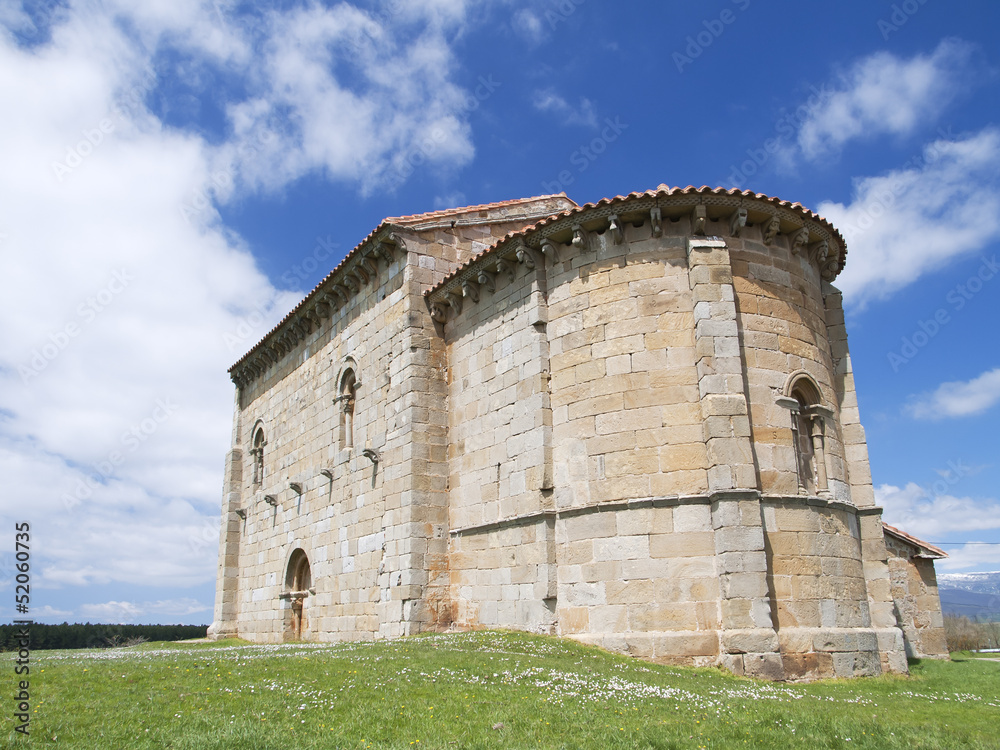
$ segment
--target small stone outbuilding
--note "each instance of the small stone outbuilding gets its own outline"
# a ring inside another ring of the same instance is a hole
[[[879,508],[875,504],[836,277],[848,258],[844,240],[832,224],[800,205],[748,191],[662,187],[580,206],[561,194],[386,219],[230,371],[236,390],[233,444],[227,459],[215,621],[210,632],[258,641],[371,639],[453,628],[504,627],[563,635],[660,662],[724,666],[737,673],[787,680],[907,671],[904,630],[913,654],[933,652],[940,608],[929,587],[900,589]],[[905,562],[933,582],[932,561],[918,553]]]
[[[883,524],[885,535],[892,594],[897,620],[903,632],[907,656],[911,658],[923,658],[950,659],[934,565],[934,560],[948,557],[943,550],[887,524]]]

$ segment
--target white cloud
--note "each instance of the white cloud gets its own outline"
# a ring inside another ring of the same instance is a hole
[[[945,39],[931,55],[918,55],[908,59],[902,59],[888,52],[880,52],[860,60],[845,73],[839,87],[811,107],[798,132],[797,146],[807,159],[814,160],[836,151],[848,141],[855,138],[870,138],[881,134],[906,135],[935,118],[950,102],[968,80],[968,63],[972,47],[956,39]]]
[[[875,487],[876,502],[884,508],[883,519],[888,523],[927,541],[940,540],[941,535],[961,531],[981,531],[987,529],[1000,529],[1000,504],[994,500],[979,500],[972,498],[933,493],[913,483],[908,483],[904,488],[886,484]]]
[[[453,63],[445,32],[466,17],[466,1],[441,0],[376,20],[343,4],[327,9],[314,4],[283,14],[269,10],[250,25],[207,3],[155,1],[68,5],[38,44],[22,48],[11,34],[0,34],[0,94],[9,117],[0,118],[0,249],[4,262],[0,293],[0,468],[7,490],[0,523],[31,522],[36,586],[48,589],[120,582],[142,585],[196,586],[215,580],[222,465],[230,438],[233,391],[225,370],[301,298],[301,292],[280,290],[261,272],[245,242],[222,224],[214,203],[259,187],[275,190],[306,173],[318,171],[358,189],[402,165],[428,137],[435,148],[422,158],[439,166],[459,165],[473,154],[461,91],[449,80]],[[200,133],[164,124],[146,104],[158,99],[165,48],[195,68],[216,66],[242,83],[212,93],[251,91],[247,98],[229,103],[233,129],[212,142]],[[353,89],[333,75],[348,56],[353,59]],[[293,250],[289,267],[312,254],[312,247]],[[23,17],[5,12],[0,21],[25,25]]]
[[[949,557],[935,561],[935,568],[940,571],[959,571],[971,568],[994,568],[1000,565],[1000,544],[984,543],[978,543],[972,542],[956,548],[949,547],[947,550]]]
[[[81,619],[103,623],[127,624],[146,619],[155,619],[162,622],[169,622],[171,617],[182,617],[193,614],[202,613],[210,614],[211,608],[193,599],[183,598],[170,600],[148,601],[139,603],[124,601],[109,601],[104,603],[80,605],[78,613]]]
[[[547,35],[541,20],[535,12],[527,8],[523,8],[515,12],[512,17],[512,27],[517,34],[529,42],[537,44],[543,40]]]
[[[996,368],[968,381],[943,382],[935,391],[918,397],[908,405],[908,411],[917,419],[937,419],[967,416],[983,413],[1000,401],[1000,368]]]
[[[551,113],[561,118],[564,125],[577,125],[594,128],[597,124],[597,115],[595,105],[589,99],[581,98],[578,106],[572,105],[564,98],[551,89],[546,89],[533,92],[532,104],[537,111]]]
[[[816,209],[843,232],[849,251],[847,265],[837,281],[849,304],[861,306],[874,299],[883,299],[953,259],[979,252],[1000,236],[1000,130],[990,128],[963,138],[939,140],[927,146],[921,156],[886,174],[856,180],[851,203],[822,202]]]

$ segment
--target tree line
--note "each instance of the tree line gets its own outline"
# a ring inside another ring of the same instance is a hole
[[[30,626],[30,647],[37,650],[60,649],[104,648],[135,644],[147,641],[174,641],[205,637],[208,625],[156,625],[64,623],[58,625],[34,624]],[[22,625],[4,624],[0,626],[0,651],[17,650],[19,643],[17,639],[22,630]]]

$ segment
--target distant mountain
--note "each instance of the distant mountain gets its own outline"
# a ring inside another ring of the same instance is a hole
[[[1000,619],[1000,571],[987,572],[940,574],[937,578],[942,607],[945,614],[963,615],[975,619]]]

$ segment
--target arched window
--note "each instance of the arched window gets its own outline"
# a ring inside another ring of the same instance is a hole
[[[253,447],[250,452],[253,460],[253,484],[255,488],[262,486],[264,475],[264,448],[266,444],[266,440],[262,426],[258,426],[254,432],[253,437]]]
[[[357,385],[357,380],[353,369],[347,368],[341,378],[338,399],[341,405],[341,433],[340,448],[353,448],[354,418]]]
[[[806,373],[800,372],[790,376],[786,384],[783,405],[790,409],[799,493],[813,495],[824,494],[829,490],[825,455],[825,441],[826,421],[833,413],[822,405],[822,396],[814,379]]]

